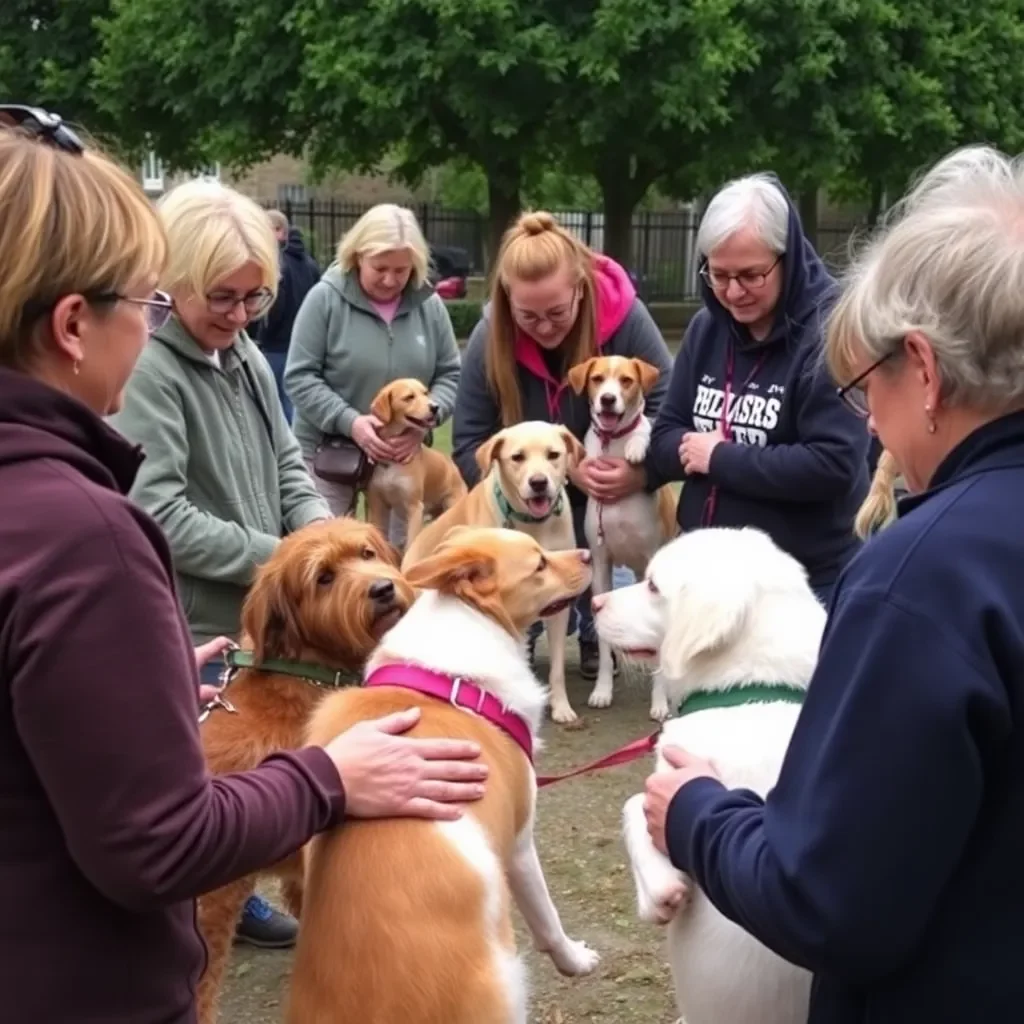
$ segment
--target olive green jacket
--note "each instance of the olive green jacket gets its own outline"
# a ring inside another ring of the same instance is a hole
[[[216,365],[174,316],[147,344],[125,389],[123,408],[110,422],[131,441],[141,445],[146,456],[130,495],[161,525],[169,541],[187,620],[197,643],[221,634],[238,636],[242,601],[258,567],[272,554],[281,536],[313,521],[331,517],[328,506],[316,490],[282,410],[272,371],[256,345],[242,332]]]

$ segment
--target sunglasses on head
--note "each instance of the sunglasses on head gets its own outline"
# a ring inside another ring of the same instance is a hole
[[[85,147],[78,135],[66,125],[60,115],[49,112],[41,108],[15,104],[0,104],[0,126],[17,129],[42,142],[69,153],[80,154],[85,151]]]

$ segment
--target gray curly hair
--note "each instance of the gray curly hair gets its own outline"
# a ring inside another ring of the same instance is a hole
[[[901,348],[905,335],[915,330],[929,338],[936,356],[943,398],[950,403],[985,408],[1010,408],[1024,403],[1024,156],[1011,158],[985,145],[957,149],[932,167],[887,217],[883,229],[851,265],[844,279],[844,290],[829,319],[825,354],[832,376],[841,383],[851,378],[861,360],[875,361]]]

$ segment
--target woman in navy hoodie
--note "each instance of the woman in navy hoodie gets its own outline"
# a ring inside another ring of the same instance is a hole
[[[925,176],[901,207],[901,218],[860,257],[828,329],[827,362],[844,396],[894,457],[910,489],[895,522],[867,542],[839,579],[815,672],[776,786],[763,800],[747,790],[726,790],[710,765],[679,751],[669,753],[678,770],[648,779],[646,811],[653,841],[699,884],[722,912],[784,957],[813,971],[810,1024],[1018,1023],[1024,1016],[1024,870],[1024,547],[1021,526],[1024,484],[1024,157],[1014,161],[978,146],[952,154]]]
[[[592,251],[545,212],[527,212],[505,234],[494,270],[491,302],[472,333],[463,360],[453,422],[453,455],[464,480],[472,488],[481,476],[474,457],[477,447],[502,428],[528,419],[564,424],[582,442],[591,423],[588,399],[572,392],[565,375],[572,366],[598,354],[639,358],[662,371],[647,398],[646,413],[653,420],[667,388],[672,361],[663,337],[623,268],[609,258]],[[619,459],[587,459],[571,473],[569,492],[578,543],[586,548],[583,520],[588,495],[610,504],[649,486],[645,472]],[[597,678],[598,652],[588,590],[578,602],[581,675],[590,680]]]
[[[704,526],[758,526],[806,567],[816,593],[826,605],[838,574],[857,548],[852,522],[868,488],[867,461],[868,435],[863,424],[838,400],[820,361],[823,320],[836,296],[836,284],[803,232],[797,212],[776,177],[760,173],[729,183],[711,200],[697,234],[704,306],[691,321],[675,363],[668,392],[654,427],[648,464],[666,480],[685,480],[676,517],[684,532]]]

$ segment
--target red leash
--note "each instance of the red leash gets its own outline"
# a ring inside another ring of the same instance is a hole
[[[616,766],[632,762],[654,751],[661,734],[660,729],[646,737],[633,741],[605,756],[597,760],[577,768],[559,774],[538,776],[536,781],[539,789],[564,780],[597,770]]]

